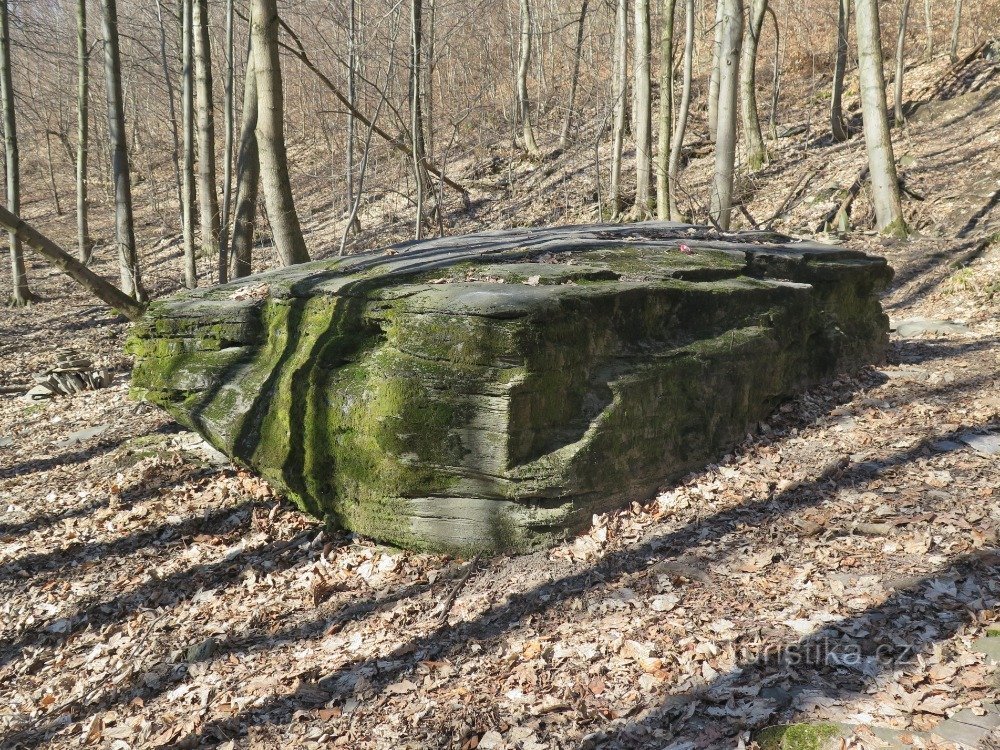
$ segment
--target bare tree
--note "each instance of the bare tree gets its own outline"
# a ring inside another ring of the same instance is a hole
[[[89,231],[88,200],[89,109],[89,49],[87,37],[87,17],[86,0],[77,0],[77,57],[78,71],[76,181],[77,234],[77,248],[79,260],[85,264],[89,262],[93,247]]]
[[[215,134],[213,84],[207,0],[194,0],[194,44],[198,145],[199,196],[200,202],[199,211],[202,253],[207,258],[220,252],[220,215],[216,179]],[[225,277],[224,252],[219,257],[220,282]]]
[[[634,81],[633,91],[635,120],[633,125],[636,148],[635,164],[636,168],[636,192],[632,215],[637,221],[650,217],[650,187],[652,164],[652,147],[651,130],[652,124],[651,99],[650,62],[651,45],[649,0],[634,0],[634,19],[635,33],[633,75]]]
[[[234,121],[235,96],[234,83],[234,33],[233,22],[234,4],[233,0],[226,0],[225,60],[226,70],[224,105],[224,117],[225,123],[223,165],[223,198],[221,212],[219,247],[219,283],[226,283],[228,279],[228,268],[229,264],[228,253],[232,185],[233,147],[235,122]]]
[[[178,130],[173,79],[168,56],[166,30],[163,17],[162,0],[156,0],[156,5],[158,25],[161,69],[167,93],[167,106],[172,139],[171,158],[175,176],[175,186],[182,227],[184,223],[183,208],[184,200],[180,164],[180,136]],[[80,0],[81,4],[87,0]]]
[[[681,99],[671,146],[668,170],[670,187],[669,191],[670,219],[678,222],[683,219],[677,204],[677,180],[680,169],[680,160],[690,107],[692,83],[695,33],[695,17],[694,0],[685,0],[685,40]]]
[[[896,125],[900,127],[905,124],[905,118],[903,110],[903,82],[905,67],[904,51],[908,17],[910,6],[910,0],[903,0],[900,15],[896,49],[896,61],[894,87],[894,120]]]
[[[627,55],[628,0],[617,0],[612,91],[614,115],[612,155],[610,185],[610,199],[612,214],[616,216],[621,212],[621,165],[627,114],[627,82],[628,78]]]
[[[664,0],[662,8],[659,87],[660,91],[659,108],[658,147],[656,167],[657,197],[657,218],[661,219],[670,219],[670,183],[669,166],[671,155],[671,141],[673,126],[673,41],[676,0]]]
[[[112,152],[112,173],[115,189],[116,238],[122,290],[128,295],[138,300],[145,300],[145,294],[142,284],[135,239],[129,156],[127,146],[119,44],[116,0],[102,0],[105,70],[107,82],[108,126]]]
[[[925,55],[928,61],[933,58],[934,40],[933,35],[932,0],[924,0],[924,10],[925,30],[926,38]]]
[[[955,0],[955,7],[953,24],[951,37],[950,54],[950,59],[952,63],[957,62],[958,58],[958,51],[963,0]]]
[[[883,232],[896,235],[906,235],[907,229],[903,218],[897,174],[890,133],[886,104],[878,0],[855,0],[855,8],[862,109],[865,139],[872,185],[873,198],[878,229]]]
[[[530,117],[530,110],[527,86],[527,78],[531,60],[532,42],[531,18],[529,0],[519,0],[520,16],[520,49],[517,73],[517,87],[518,109],[522,127],[524,149],[531,157],[537,157],[541,155],[535,139]]]
[[[848,58],[848,45],[850,6],[850,0],[838,0],[837,47],[831,97],[831,128],[834,141],[839,142],[847,141],[849,134],[843,118],[842,104],[844,80]]]
[[[711,219],[722,229],[727,231],[730,225],[737,131],[737,103],[740,51],[743,28],[743,0],[724,0],[722,22],[722,43],[719,62],[720,73],[719,78],[718,127],[716,136],[715,161],[710,210]]]
[[[411,149],[414,170],[416,211],[415,239],[423,238],[424,211],[423,206],[425,196],[430,185],[427,169],[426,149],[424,133],[422,81],[423,77],[422,48],[422,0],[411,0],[410,79],[410,115]]]
[[[20,212],[20,173],[14,97],[12,78],[8,7],[8,0],[0,0],[0,84],[3,103],[3,124],[5,144],[7,198],[8,209],[15,213]],[[12,293],[11,302],[18,307],[29,304],[33,298],[28,285],[20,238],[11,230],[9,240],[12,275]]]
[[[750,11],[743,42],[740,64],[741,109],[744,134],[747,142],[747,157],[750,171],[758,171],[768,160],[768,154],[764,142],[759,120],[756,92],[756,65],[758,46],[767,7],[767,0],[751,0]]]
[[[284,100],[278,46],[278,15],[275,0],[252,0],[252,46],[257,88],[258,118],[256,131],[261,169],[261,181],[275,247],[284,265],[307,262],[309,258],[296,211],[289,178],[284,133]]]
[[[183,145],[182,208],[181,206],[184,264],[185,268],[185,285],[189,288],[195,288],[197,284],[197,267],[194,224],[196,209],[195,203],[196,199],[194,171],[195,148],[194,121],[194,44],[193,3],[197,0],[181,0],[182,74],[181,98]]]
[[[709,140],[715,142],[717,133],[720,80],[720,64],[722,45],[724,4],[726,0],[717,0],[715,18],[713,30],[713,41],[710,74],[708,101],[708,118]]]
[[[231,248],[234,278],[243,278],[251,273],[252,250],[260,176],[259,155],[256,134],[258,108],[254,57],[251,44],[248,50],[244,90],[240,142],[237,160],[236,179],[235,214]]]
[[[578,19],[576,40],[574,48],[573,65],[570,82],[570,90],[567,108],[564,119],[559,141],[559,149],[565,149],[569,143],[570,133],[574,123],[575,108],[584,38],[585,21],[589,0],[581,0],[580,12]]]

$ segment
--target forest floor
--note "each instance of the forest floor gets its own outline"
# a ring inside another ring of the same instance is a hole
[[[25,310],[0,310],[0,384],[21,383],[51,365],[59,347],[74,347],[114,374],[109,388],[45,401],[0,396],[0,745],[12,747],[130,747],[571,748],[749,748],[753,730],[780,722],[830,720],[854,726],[845,747],[877,747],[871,727],[894,727],[914,746],[935,746],[936,739],[917,736],[963,708],[984,714],[998,693],[992,666],[972,645],[1000,619],[1000,471],[994,450],[1000,431],[1000,208],[996,88],[933,105],[915,117],[896,145],[906,186],[926,200],[908,200],[909,217],[921,234],[905,244],[860,231],[833,241],[888,256],[898,275],[883,301],[894,323],[917,318],[953,321],[942,333],[894,332],[887,362],[819,386],[785,405],[726,457],[632,508],[595,518],[591,532],[534,555],[465,561],[389,549],[352,535],[324,530],[254,477],[222,463],[157,409],[128,399],[129,361],[121,349],[127,326],[46,268],[32,263],[30,276],[46,301]],[[810,233],[864,164],[863,142],[834,146],[806,133],[781,140],[771,167],[744,186],[751,214],[766,218],[803,184],[776,229]],[[449,232],[515,223],[571,223],[595,218],[586,148],[539,164],[519,160],[498,178],[515,181],[503,200],[484,201],[475,219],[456,219]],[[147,279],[156,294],[175,289],[180,267],[174,242],[150,240]],[[709,169],[703,158],[689,167],[693,186]],[[862,195],[854,219],[862,226],[867,205]]]

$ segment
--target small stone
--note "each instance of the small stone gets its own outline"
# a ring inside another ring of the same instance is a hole
[[[218,646],[218,641],[212,636],[199,643],[189,646],[186,653],[186,661],[189,663],[194,663],[206,660],[212,657],[216,651]]]
[[[982,435],[971,433],[964,433],[959,439],[978,453],[985,455],[995,455],[1000,453],[1000,434],[996,434],[990,433]]]
[[[965,446],[961,443],[949,440],[943,440],[932,443],[930,447],[937,452],[948,452],[963,449]]]
[[[498,732],[491,730],[481,736],[477,747],[483,750],[497,750],[502,747],[504,743],[502,735]]]
[[[971,331],[966,325],[945,319],[912,318],[896,322],[891,327],[900,338],[914,338],[923,334],[944,335],[955,333],[967,333]]]

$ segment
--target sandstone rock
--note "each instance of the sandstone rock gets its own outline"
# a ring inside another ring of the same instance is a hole
[[[256,469],[304,509],[368,536],[402,546],[451,550],[525,550],[588,525],[592,514],[650,497],[659,486],[721,454],[782,400],[822,378],[881,358],[889,326],[876,298],[893,273],[882,259],[760,232],[721,235],[711,230],[667,223],[490,232],[402,245],[392,249],[276,270],[226,285],[184,293],[152,305],[128,344],[136,357],[133,392],[158,404],[236,461]]]

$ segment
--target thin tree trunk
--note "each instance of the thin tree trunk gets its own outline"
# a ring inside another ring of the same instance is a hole
[[[102,0],[105,65],[107,84],[109,137],[112,147],[112,173],[115,187],[116,227],[115,234],[118,251],[122,291],[140,301],[146,299],[142,285],[135,240],[129,157],[127,147],[119,44],[116,0]]]
[[[777,16],[769,5],[767,10],[772,19],[774,32],[774,50],[771,100],[768,126],[770,138],[777,142],[777,117],[780,89],[780,82],[781,36]]]
[[[3,125],[5,142],[7,205],[11,212],[18,213],[20,209],[20,190],[19,153],[16,130],[16,119],[12,75],[8,9],[8,0],[0,0],[0,83],[3,107]],[[9,240],[12,274],[12,303],[17,306],[27,305],[33,298],[28,286],[27,278],[20,238],[11,230]]]
[[[950,59],[953,64],[958,61],[958,49],[961,23],[961,19],[963,0],[956,0],[952,32],[951,36],[950,55]]]
[[[85,264],[90,261],[93,245],[89,232],[88,178],[89,128],[89,49],[87,39],[87,19],[86,0],[78,0],[77,9],[78,94],[77,101],[78,119],[77,126],[78,142],[76,154],[76,197],[77,219],[77,249],[79,260]]]
[[[585,21],[589,0],[582,0],[580,8],[574,52],[573,65],[570,83],[570,91],[568,104],[560,136],[559,145],[560,149],[564,149],[568,146],[570,135],[574,122],[575,106],[584,37]]]
[[[672,141],[668,168],[669,176],[669,219],[680,222],[683,218],[677,204],[677,180],[680,170],[680,161],[690,107],[692,84],[695,35],[695,19],[694,0],[685,0],[685,40],[681,99]]]
[[[933,59],[934,40],[933,35],[932,4],[932,0],[924,0],[924,8],[926,40],[925,53],[927,60]]]
[[[750,171],[759,171],[768,161],[768,155],[761,130],[758,112],[756,89],[756,66],[758,47],[767,6],[767,0],[751,0],[750,11],[741,55],[740,66],[741,110],[744,134],[747,142],[747,158]]]
[[[62,210],[55,178],[54,167],[51,148],[51,133],[46,127],[45,139],[46,137],[46,152],[48,172],[50,184],[50,188],[53,195],[55,212],[57,216],[62,216]]]
[[[348,0],[348,65],[347,94],[349,105],[347,116],[346,171],[347,202],[349,211],[354,202],[355,190],[354,182],[355,162],[356,121],[353,109],[357,107],[356,70],[357,61],[356,54],[356,38],[357,34],[356,19],[356,0]],[[347,230],[349,231],[355,227],[349,224]]]
[[[258,102],[258,119],[256,131],[260,158],[263,193],[276,249],[284,266],[306,262],[309,258],[296,211],[290,184],[284,135],[284,104],[277,35],[279,22],[275,0],[252,0],[252,18],[253,50]]]
[[[618,216],[621,211],[621,166],[627,115],[627,52],[628,0],[617,0],[612,97],[615,110],[613,130],[613,139],[610,184],[610,205],[613,216]]]
[[[905,235],[907,230],[903,219],[898,180],[891,139],[886,104],[878,0],[855,0],[856,30],[858,42],[859,71],[865,139],[871,175],[873,197],[878,229],[883,232],[896,235]]]
[[[6,208],[0,206],[0,227],[5,229],[20,242],[33,249],[109,305],[117,309],[132,320],[136,320],[143,314],[145,306],[88,269],[85,265],[61,248],[53,241],[32,227]],[[5,0],[1,4],[6,5]]]
[[[416,201],[415,239],[423,239],[424,201],[426,190],[430,183],[427,175],[422,110],[422,0],[411,0],[410,79],[411,150],[413,155]]]
[[[220,253],[220,214],[216,180],[215,133],[213,87],[208,10],[208,0],[194,0],[194,44],[198,145],[199,196],[200,200],[199,210],[202,256],[209,257],[219,254],[220,276],[225,277],[225,270],[222,266],[224,255]]]
[[[710,214],[715,223],[724,231],[730,228],[738,114],[737,110],[740,49],[743,29],[743,9],[742,0],[724,0],[722,44],[720,56],[718,119],[715,154],[715,163],[711,199]]]
[[[721,64],[723,27],[723,20],[725,0],[717,0],[713,39],[708,100],[708,112],[707,116],[710,142],[715,142],[717,135]]]
[[[174,86],[168,60],[166,31],[163,19],[162,5],[161,0],[156,0],[157,17],[159,26],[161,66],[167,93],[167,101],[172,140],[172,150],[171,155],[175,176],[175,186],[181,223],[183,227],[183,192],[180,165],[179,146],[180,139],[177,121]],[[80,0],[81,4],[87,0]]]
[[[843,118],[842,104],[844,80],[848,58],[848,44],[850,9],[850,0],[838,0],[838,38],[831,97],[831,128],[833,140],[837,142],[844,142],[850,137]]]
[[[635,105],[634,135],[636,146],[636,192],[633,213],[634,219],[643,220],[650,216],[650,186],[652,170],[652,145],[651,130],[652,122],[650,66],[651,41],[649,0],[634,0],[634,18],[635,32],[633,72],[634,80],[633,94]]]
[[[433,158],[435,137],[434,126],[433,73],[435,62],[435,41],[436,7],[435,0],[428,0],[429,15],[426,33],[422,32],[422,37],[426,46],[426,54],[424,58],[422,69],[423,80],[422,97],[423,102],[422,109],[427,113],[424,118],[425,130],[425,157]]]
[[[903,110],[903,82],[905,67],[904,51],[908,17],[910,6],[910,0],[903,0],[900,15],[896,49],[896,62],[894,88],[894,121],[897,127],[902,127],[905,123],[905,118]]]
[[[194,50],[193,3],[197,0],[181,0],[182,36],[182,123],[183,145],[182,214],[182,227],[185,268],[185,285],[189,288],[195,288],[197,284],[197,264],[195,244],[195,227],[196,199],[194,169],[195,148],[194,129]]]
[[[223,200],[221,210],[219,249],[219,283],[226,283],[228,279],[229,260],[228,256],[229,230],[231,214],[233,173],[234,112],[235,99],[234,80],[234,27],[233,20],[234,4],[233,0],[227,0],[226,11],[226,68],[224,114],[225,123],[223,169]]]
[[[251,273],[252,250],[260,176],[259,154],[256,135],[257,117],[257,94],[253,52],[251,44],[248,48],[243,103],[240,142],[237,163],[235,214],[231,250],[233,261],[233,278],[243,278]]]
[[[529,0],[519,0],[520,14],[520,49],[517,76],[517,88],[518,110],[522,125],[523,143],[526,152],[533,157],[537,157],[541,155],[535,139],[530,117],[530,110],[527,86],[528,71],[530,66],[532,41],[531,20]]]
[[[669,166],[671,159],[671,141],[673,126],[673,41],[676,0],[664,0],[662,8],[659,85],[660,92],[659,105],[658,148],[656,167],[657,187],[657,217],[662,220],[670,218],[671,192]]]

